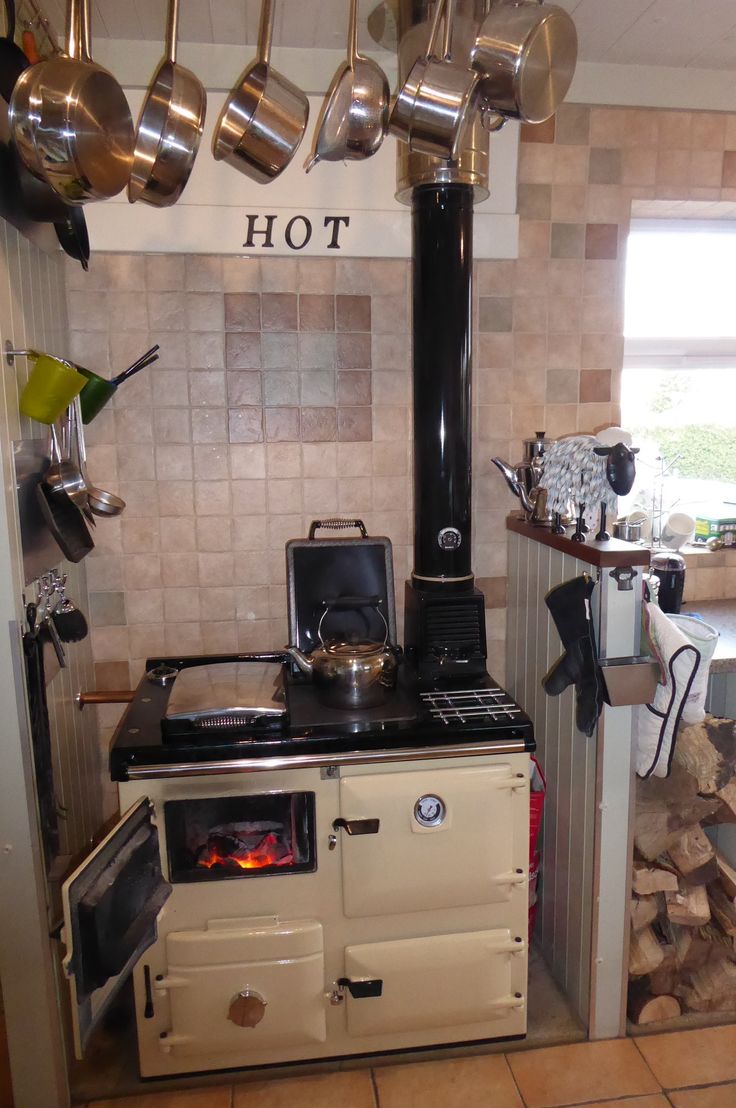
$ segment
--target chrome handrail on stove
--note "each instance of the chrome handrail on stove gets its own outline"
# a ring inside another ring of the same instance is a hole
[[[497,739],[449,745],[388,750],[335,752],[320,754],[303,754],[193,762],[131,766],[127,766],[127,780],[136,780],[236,773],[246,773],[360,764],[380,764],[399,761],[419,761],[492,754],[496,755],[524,753],[528,749],[525,739],[501,740]]]

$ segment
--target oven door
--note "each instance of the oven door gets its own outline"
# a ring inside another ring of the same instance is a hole
[[[75,1053],[80,1059],[92,1031],[131,972],[141,955],[156,941],[159,912],[172,891],[162,872],[158,832],[154,818],[154,807],[147,797],[128,810],[116,826],[65,882],[62,889],[64,927],[62,938],[67,950],[63,964],[71,989]]]
[[[476,1025],[485,1025],[489,1035],[499,1033],[488,1026],[515,1015],[524,1017],[525,999],[526,943],[506,928],[470,933],[450,934],[350,946],[345,949],[345,978],[340,983],[346,996],[347,1030],[351,1037],[421,1031],[438,1028],[468,1027],[470,1035],[479,1033],[469,1030]]]
[[[350,776],[346,773],[340,780],[340,818],[336,823],[340,837],[344,914],[350,918],[498,903],[510,900],[514,889],[526,888],[526,844],[520,841],[519,829],[528,825],[528,774],[518,773],[504,760],[491,765]]]

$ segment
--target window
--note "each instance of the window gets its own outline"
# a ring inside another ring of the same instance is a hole
[[[695,515],[726,505],[725,514],[736,515],[736,223],[724,221],[633,221],[628,243],[626,265],[624,370],[622,380],[622,423],[640,447],[636,487],[621,508],[641,507],[652,513],[655,524],[673,508]]]

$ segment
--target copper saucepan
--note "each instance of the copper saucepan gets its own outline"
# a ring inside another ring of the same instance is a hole
[[[216,160],[223,160],[259,183],[267,183],[276,177],[289,165],[304,135],[309,113],[309,103],[304,93],[269,64],[273,26],[273,0],[263,0],[256,59],[245,71],[226,101],[213,135],[213,155]]]

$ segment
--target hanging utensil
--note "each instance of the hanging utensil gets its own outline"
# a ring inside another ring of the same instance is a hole
[[[516,0],[510,3],[494,4],[479,29],[471,55],[471,65],[481,78],[480,96],[498,113],[530,123],[541,123],[551,117],[568,92],[575,71],[578,45],[575,25],[569,14],[562,8],[552,4],[541,5],[535,0]]]
[[[67,207],[62,219],[54,222],[54,226],[58,241],[65,253],[75,260],[79,261],[84,271],[87,272],[89,268],[90,248],[89,238],[85,215],[81,207]]]
[[[317,126],[314,151],[305,166],[307,173],[320,161],[360,160],[371,156],[378,150],[386,134],[388,123],[389,85],[383,70],[373,60],[359,55],[357,46],[358,26],[358,0],[350,0],[350,13],[347,46],[347,59],[339,66],[330,85]]]
[[[80,394],[81,410],[81,420],[86,424],[90,423],[113,396],[118,387],[132,376],[158,359],[159,344],[156,344],[129,367],[115,378],[108,380],[96,373],[83,367],[77,367],[79,372],[88,379]]]
[[[191,174],[203,131],[206,111],[206,92],[194,73],[176,62],[179,0],[169,0],[166,39],[166,53],[151,83],[138,120],[134,158],[128,188],[128,198],[131,203],[141,200],[154,206],[165,207],[172,205],[178,200]]]
[[[273,26],[273,0],[263,0],[256,59],[245,71],[227,99],[214,131],[212,149],[215,160],[222,160],[260,183],[266,183],[278,176],[290,163],[304,135],[309,115],[309,103],[304,93],[269,64]]]
[[[77,205],[93,199],[107,199],[122,191],[129,178],[134,146],[134,130],[126,98],[119,84],[107,70],[93,62],[89,48],[89,0],[69,0],[67,35],[67,56],[56,56],[31,67],[22,74],[14,89],[9,112],[11,132],[23,160],[31,171],[48,182],[67,203]]]
[[[430,31],[426,54],[415,62],[397,96],[389,121],[389,130],[409,145],[412,151],[428,154],[448,160],[456,160],[468,126],[472,123],[477,97],[478,75],[464,65],[452,60],[452,27],[455,7],[454,0],[437,0]],[[437,53],[440,27],[444,21],[444,32],[441,53]]]
[[[64,438],[60,447],[55,427],[51,425],[50,430],[52,463],[43,475],[43,482],[53,499],[61,503],[70,502],[80,509],[88,506],[86,483],[77,465],[71,460]]]
[[[126,506],[126,502],[120,497],[106,490],[101,489],[93,485],[89,477],[86,461],[86,446],[84,438],[81,402],[78,396],[74,402],[74,443],[75,459],[84,481],[90,512],[98,516],[112,516],[119,515]]]

